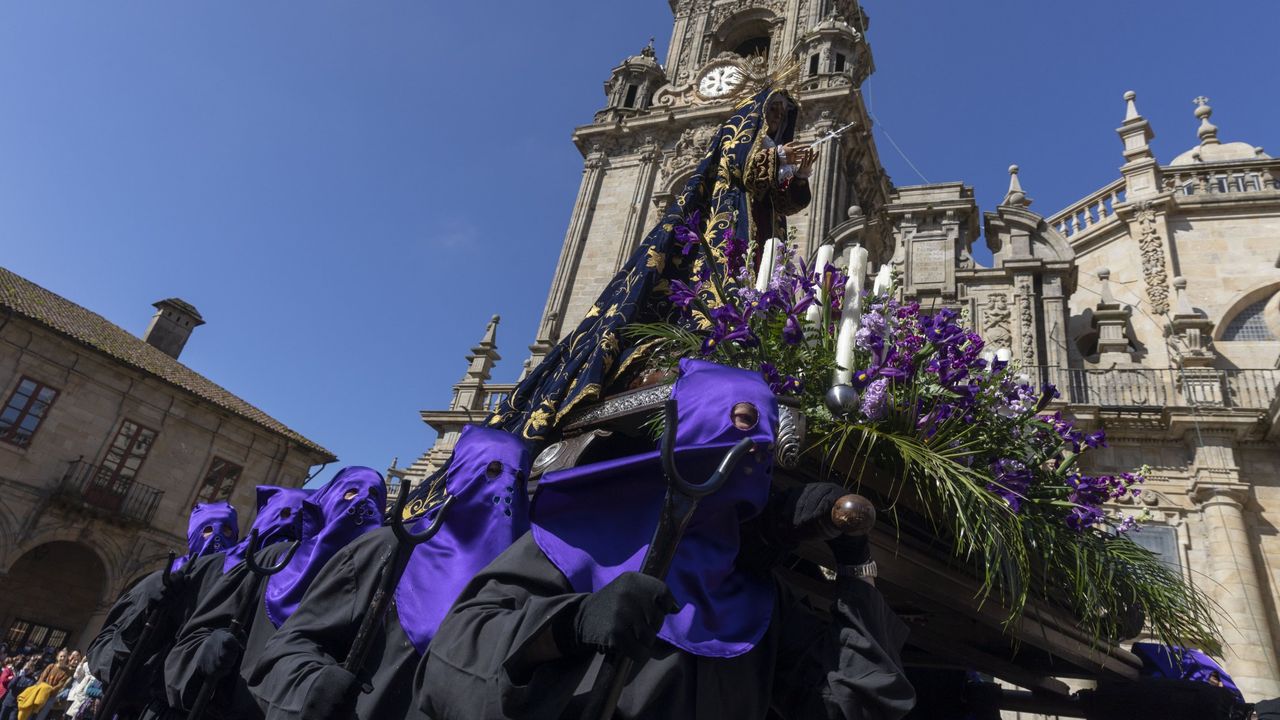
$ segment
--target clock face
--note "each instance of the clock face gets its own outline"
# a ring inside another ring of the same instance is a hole
[[[731,95],[740,88],[745,78],[744,74],[740,68],[732,64],[725,64],[711,67],[702,76],[698,85],[698,93],[703,97],[709,99],[717,99]]]

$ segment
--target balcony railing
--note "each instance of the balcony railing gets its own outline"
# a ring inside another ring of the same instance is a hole
[[[1120,179],[1108,185],[1048,219],[1048,224],[1067,237],[1072,237],[1086,232],[1115,218],[1115,207],[1125,202],[1125,181]]]
[[[121,520],[146,524],[150,523],[159,505],[163,491],[132,480],[122,479],[107,468],[79,460],[71,462],[59,485],[59,493],[64,499],[83,507],[100,511]]]
[[[1280,369],[1239,369],[1223,370],[1208,368],[1166,369],[1099,369],[1036,367],[1026,370],[1035,382],[1050,382],[1058,387],[1062,400],[1075,404],[1132,409],[1153,409],[1169,407],[1210,407],[1252,409],[1268,409],[1274,401],[1280,381]]]
[[[1280,163],[1253,161],[1238,167],[1212,168],[1179,167],[1166,169],[1164,177],[1165,187],[1174,191],[1177,196],[1235,195],[1278,191],[1280,187],[1277,177],[1280,173]]]
[[[515,388],[517,384],[486,384],[483,402],[483,409],[488,412],[494,411],[502,401],[506,399]]]

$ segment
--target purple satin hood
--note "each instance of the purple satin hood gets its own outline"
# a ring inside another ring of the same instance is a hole
[[[768,499],[778,401],[759,373],[729,368],[703,361],[683,359],[672,394],[677,403],[676,465],[688,482],[704,482],[729,448],[746,436],[758,443],[755,451],[740,463],[721,490],[701,501],[680,544],[666,581],[682,609],[667,617],[658,635],[664,640],[691,653],[709,657],[735,657],[751,650],[767,630],[773,610],[774,594],[771,581],[736,569],[741,523],[761,513]],[[638,571],[656,528],[667,487],[657,451],[551,473],[541,479],[531,512],[533,538],[578,593],[596,591],[626,571]],[[752,430],[739,430],[730,417],[735,404],[746,402],[757,408],[759,420]]]
[[[1143,675],[1208,683],[1211,672],[1217,672],[1225,688],[1231,691],[1244,703],[1243,695],[1231,678],[1220,665],[1206,654],[1198,650],[1168,646],[1149,642],[1135,642],[1130,650],[1143,661]]]
[[[278,573],[269,577],[264,596],[265,607],[268,617],[277,628],[295,611],[306,589],[330,558],[346,545],[360,536],[381,526],[385,515],[386,486],[379,472],[367,467],[353,466],[342,469],[329,482],[303,501],[302,542],[289,564]],[[344,497],[350,491],[355,491],[351,500]]]
[[[486,566],[529,529],[526,481],[531,461],[530,449],[522,440],[505,431],[466,425],[456,446],[444,478],[446,492],[455,498],[444,517],[441,528],[433,538],[415,548],[396,592],[396,606],[402,626],[418,651],[424,654],[441,621],[459,594],[475,574]],[[416,522],[415,533],[424,530],[435,516],[433,511]]]
[[[189,553],[175,561],[172,570],[176,571],[188,563],[207,555],[227,550],[239,541],[237,514],[235,508],[225,501],[196,505],[190,516],[187,537]],[[205,529],[212,531],[205,537]]]
[[[295,540],[297,524],[296,517],[301,511],[303,500],[311,494],[311,490],[261,485],[257,487],[257,513],[250,530],[258,530],[260,548],[284,540]],[[224,573],[243,561],[250,539],[251,533],[226,552],[223,568]]]

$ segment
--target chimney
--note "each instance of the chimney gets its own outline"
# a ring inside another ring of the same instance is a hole
[[[146,342],[177,360],[194,328],[205,323],[195,307],[178,298],[168,298],[152,304],[157,310],[150,323],[143,338]]]

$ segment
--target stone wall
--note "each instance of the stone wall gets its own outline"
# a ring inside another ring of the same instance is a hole
[[[0,441],[0,493],[7,499],[0,507],[0,599],[16,597],[14,587],[31,583],[29,559],[51,543],[63,542],[81,545],[101,563],[103,582],[94,593],[93,618],[76,627],[69,627],[73,641],[86,641],[117,594],[141,576],[158,568],[167,550],[184,551],[188,512],[215,455],[245,468],[229,500],[240,512],[240,528],[247,528],[254,517],[256,484],[300,486],[318,456],[240,417],[35,324],[14,317],[0,329],[0,402],[6,401],[23,375],[57,388],[60,392],[27,449]],[[62,497],[57,490],[72,461],[99,464],[124,417],[158,432],[156,440],[134,481],[163,492],[149,523],[142,523]],[[0,630],[8,629],[10,621],[40,608],[0,604]],[[75,592],[56,592],[71,599]]]

